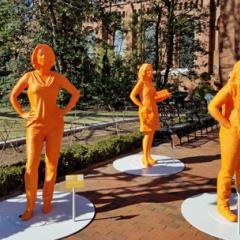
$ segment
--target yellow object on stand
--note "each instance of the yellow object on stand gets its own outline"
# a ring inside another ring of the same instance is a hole
[[[65,179],[66,181],[65,187],[68,189],[77,188],[84,188],[84,176],[82,175],[66,175]]]
[[[84,176],[82,175],[66,175],[65,179],[66,181],[66,185],[64,186],[68,189],[72,189],[72,218],[74,222],[75,220],[76,213],[75,198],[75,189],[78,188],[83,188],[84,186]]]

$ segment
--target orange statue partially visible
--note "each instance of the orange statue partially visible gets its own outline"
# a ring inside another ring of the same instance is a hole
[[[143,153],[142,162],[145,167],[149,167],[155,164],[157,160],[153,160],[150,153],[154,135],[155,131],[159,129],[160,127],[159,119],[158,108],[156,103],[163,101],[168,98],[172,95],[166,90],[157,91],[153,85],[152,81],[153,77],[153,69],[151,64],[143,64],[139,70],[138,77],[138,81],[130,95],[131,100],[139,107],[140,131],[144,133],[143,144]],[[139,94],[140,99],[136,98]]]
[[[38,170],[42,148],[45,140],[46,144],[45,163],[46,163],[45,180],[43,190],[43,213],[49,213],[53,207],[51,203],[56,179],[58,161],[61,145],[61,140],[64,128],[64,121],[62,117],[74,107],[80,95],[79,91],[62,75],[51,70],[51,69],[55,62],[55,55],[51,47],[45,44],[38,44],[32,54],[32,63],[34,70],[23,75],[14,87],[11,93],[10,100],[17,113],[23,118],[27,120],[26,131],[26,142],[27,160],[25,172],[25,187],[27,200],[26,211],[20,216],[22,220],[27,220],[31,218],[35,207],[38,184]],[[61,88],[65,88],[72,96],[67,106],[63,109],[58,108],[56,102],[59,91]],[[26,88],[30,104],[30,112],[24,112],[17,99],[18,95]]]
[[[221,155],[221,167],[218,175],[217,184],[217,208],[219,213],[223,216],[230,221],[235,222],[237,221],[237,216],[230,210],[229,203],[231,192],[232,182],[232,178],[235,173],[236,179],[236,187],[240,188],[240,156],[239,158],[240,150],[240,60],[234,66],[230,78],[229,82],[221,89],[209,104],[208,109],[211,115],[221,124],[220,133]]]

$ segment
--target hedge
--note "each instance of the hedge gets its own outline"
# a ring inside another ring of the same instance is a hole
[[[140,147],[142,142],[142,135],[139,133],[132,133],[127,135],[119,136],[115,136],[98,142],[87,146],[84,146],[79,144],[75,144],[62,150],[60,155],[58,167],[58,177],[62,177],[65,175],[75,171],[84,169],[94,163],[98,163],[108,159],[112,158]],[[0,167],[0,197],[8,194],[16,190],[23,190],[24,186],[24,176],[25,162],[21,162],[10,166]],[[44,180],[44,172],[45,166],[43,157],[42,157],[39,168],[39,181],[42,183]]]

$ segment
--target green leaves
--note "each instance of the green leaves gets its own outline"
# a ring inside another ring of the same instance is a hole
[[[97,163],[108,160],[111,158],[116,157],[117,155],[125,153],[129,151],[138,149],[141,145],[142,141],[142,135],[139,133],[133,133],[122,136],[118,136],[110,137],[109,138],[87,146],[83,146],[79,144],[75,144],[62,150],[59,160],[58,167],[58,177],[62,177],[66,174],[72,173],[83,169],[88,166],[94,163]],[[8,194],[11,192],[19,189],[23,189],[24,183],[24,167],[25,163],[20,163],[13,166],[0,167],[0,197]],[[44,170],[45,166],[42,155],[39,168],[39,174],[40,182],[44,182]]]

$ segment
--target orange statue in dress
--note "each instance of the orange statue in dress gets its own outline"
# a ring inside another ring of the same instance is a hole
[[[144,133],[143,144],[143,155],[142,162],[144,166],[148,167],[153,165],[157,162],[152,159],[150,153],[154,135],[154,132],[160,128],[159,117],[158,111],[157,102],[161,102],[170,97],[171,94],[167,90],[157,91],[153,85],[152,81],[153,77],[153,69],[151,64],[143,64],[139,70],[138,77],[138,81],[136,85],[132,91],[130,95],[131,100],[139,107],[140,131]],[[139,94],[140,100],[137,97]]]
[[[208,109],[211,115],[221,124],[220,133],[221,157],[221,167],[218,175],[217,184],[217,206],[218,212],[230,221],[235,222],[237,221],[237,216],[230,210],[229,206],[229,202],[231,193],[232,178],[235,173],[236,179],[236,186],[239,187],[240,185],[240,61],[235,64],[233,69],[231,73],[229,82],[221,89],[209,104]]]
[[[66,113],[71,110],[76,103],[80,95],[78,90],[62,75],[56,72],[50,71],[55,62],[55,56],[52,48],[45,44],[37,45],[32,54],[32,64],[35,70],[24,74],[16,84],[11,93],[10,100],[17,113],[23,118],[27,120],[26,131],[26,142],[27,160],[25,172],[25,187],[27,200],[26,211],[20,216],[22,220],[27,220],[31,218],[35,207],[37,190],[38,188],[38,170],[41,152],[45,140],[46,144],[45,163],[46,163],[45,180],[43,190],[43,213],[49,213],[52,208],[51,202],[55,184],[57,171],[58,160],[60,152],[61,143],[64,127],[64,122],[63,118]],[[60,88],[65,88],[72,96],[67,106],[63,109],[57,108],[56,101]],[[30,112],[23,112],[23,111],[17,99],[18,95],[26,88],[30,104]]]

